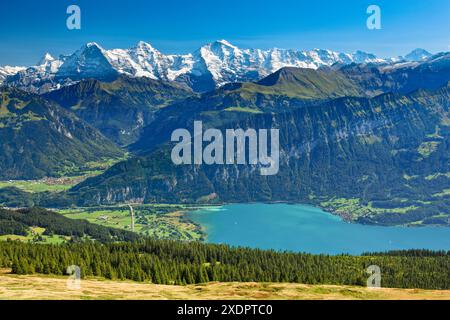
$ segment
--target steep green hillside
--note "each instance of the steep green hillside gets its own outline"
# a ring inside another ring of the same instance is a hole
[[[256,83],[239,83],[229,84],[199,97],[193,97],[167,107],[159,111],[155,116],[155,120],[145,128],[139,140],[130,146],[131,150],[138,152],[145,152],[153,149],[156,145],[166,142],[170,137],[171,131],[188,126],[195,120],[201,120],[211,126],[218,127],[223,126],[227,123],[237,122],[261,113],[280,113],[311,105],[315,105],[333,98],[347,96],[365,96],[362,90],[353,82],[347,79],[338,71],[334,71],[328,68],[319,70],[295,68],[284,68]]]
[[[278,175],[266,177],[260,175],[254,167],[241,165],[207,166],[173,166],[170,157],[170,146],[166,145],[142,156],[116,165],[102,175],[89,179],[72,189],[69,193],[84,204],[110,203],[127,201],[148,202],[162,201],[167,202],[223,201],[230,202],[267,201],[286,201],[315,203],[334,210],[349,219],[367,223],[392,224],[421,223],[429,219],[445,225],[449,216],[450,200],[448,193],[449,179],[449,153],[450,124],[449,119],[450,89],[448,85],[438,90],[432,91],[419,90],[406,96],[387,94],[372,98],[340,98],[320,105],[300,108],[294,111],[277,114],[254,114],[223,128],[276,128],[280,129],[281,161]],[[354,207],[339,211],[336,199],[354,203]]]
[[[70,168],[81,166],[90,161],[97,161],[103,158],[111,158],[123,156],[123,152],[95,129],[69,112],[55,104],[47,101],[37,95],[29,94],[19,90],[10,88],[0,88],[0,179],[36,179],[48,176],[57,176]]]
[[[142,128],[153,120],[153,114],[157,109],[192,95],[192,92],[178,84],[158,81],[147,78],[131,78],[122,76],[111,82],[101,82],[97,80],[83,80],[73,85],[64,87],[43,95],[49,99],[72,111],[79,117],[95,127],[106,136],[120,145],[126,145],[134,141],[139,135]]]
[[[355,83],[347,78],[341,73],[328,68],[322,68],[317,70],[288,67],[283,68],[263,79],[253,85],[248,85],[244,89],[267,94],[276,94],[303,99],[326,99],[347,96],[360,96],[364,95],[363,90]]]

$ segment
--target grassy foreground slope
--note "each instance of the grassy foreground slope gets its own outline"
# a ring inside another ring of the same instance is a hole
[[[8,269],[1,269],[0,274],[0,299],[68,299],[75,300],[102,299],[169,299],[173,300],[182,299],[191,300],[238,299],[252,300],[263,299],[274,299],[279,300],[290,299],[349,299],[372,300],[378,299],[397,300],[422,300],[426,299],[441,300],[450,300],[450,290],[443,290],[391,289],[392,288],[370,289],[362,287],[347,286],[315,285],[267,283],[212,283],[204,285],[197,285],[179,286],[146,284],[127,281],[115,281],[95,279],[82,280],[80,290],[67,289],[67,277],[62,277],[35,275],[16,275],[10,274]]]

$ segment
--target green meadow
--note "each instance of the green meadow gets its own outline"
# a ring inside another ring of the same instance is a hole
[[[135,232],[159,239],[173,239],[185,241],[192,241],[204,239],[200,227],[185,217],[185,212],[194,208],[181,205],[159,204],[154,205],[141,205],[133,206],[135,215]],[[74,208],[59,210],[57,211],[70,219],[81,219],[104,226],[128,230],[131,230],[131,220],[129,206],[121,206],[101,207],[79,208]]]

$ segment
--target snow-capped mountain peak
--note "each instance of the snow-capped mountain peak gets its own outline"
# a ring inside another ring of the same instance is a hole
[[[74,80],[79,80],[89,78],[94,78],[102,80],[110,79],[117,75],[117,71],[111,64],[109,60],[106,56],[107,51],[94,42],[90,42],[83,46],[73,54],[68,57],[61,65],[56,74],[56,78],[62,78]]]
[[[47,52],[44,55],[39,61],[37,66],[33,67],[31,67],[36,73],[37,74],[42,76],[47,75],[47,76],[56,73],[61,65],[62,65],[63,61],[55,59],[52,55]]]
[[[404,57],[405,60],[410,61],[422,61],[432,56],[432,54],[425,50],[420,48],[418,48],[412,51]]]
[[[140,50],[146,52],[159,52],[158,50],[154,48],[151,44],[143,41],[139,41],[134,48],[136,50]]]
[[[168,81],[176,81],[187,85],[196,91],[207,91],[231,82],[250,81],[256,81],[284,67],[293,67],[317,69],[324,66],[341,65],[353,63],[361,63],[390,64],[410,59],[424,59],[431,54],[422,49],[415,50],[404,58],[381,59],[372,54],[359,50],[353,53],[343,53],[325,49],[297,50],[273,48],[265,50],[257,49],[242,49],[226,40],[217,40],[201,47],[191,54],[173,55],[165,55],[153,47],[150,43],[139,41],[134,47],[127,49],[115,49],[107,50],[94,42],[87,43],[72,54],[67,56],[60,56],[57,60],[47,53],[40,61],[37,66],[26,68],[10,69],[0,68],[0,84],[3,80],[12,85],[16,85],[31,91],[50,90],[59,86],[88,78],[95,78],[101,80],[114,79],[119,73],[135,77],[145,77]]]
[[[89,42],[85,44],[81,49],[86,48],[95,48],[100,50],[103,51],[104,49],[99,45],[95,42]]]
[[[215,42],[222,44],[226,46],[234,47],[231,43],[226,40],[223,39],[215,41]]]
[[[12,76],[16,74],[21,71],[25,70],[26,68],[27,67],[15,66],[5,66],[1,67],[0,65],[0,85],[2,84],[7,77]]]
[[[242,50],[225,40],[218,40],[204,46],[199,49],[203,53],[211,53],[219,57],[220,58],[224,58],[234,54],[235,55],[240,55],[242,54]]]
[[[50,63],[56,59],[48,52],[44,54],[44,55],[39,61],[37,65],[45,65],[49,63]]]
[[[212,46],[210,47],[215,47],[228,48],[231,50],[235,50],[242,51],[238,47],[232,44],[226,40],[222,40],[217,40],[210,44]]]
[[[358,63],[381,63],[386,61],[387,60],[377,58],[374,54],[369,53],[359,50],[358,50],[352,55],[353,57],[353,62]]]

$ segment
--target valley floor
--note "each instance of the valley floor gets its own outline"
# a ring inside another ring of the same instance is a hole
[[[67,277],[60,277],[36,275],[21,276],[10,274],[8,270],[2,269],[0,273],[0,299],[16,299],[21,300],[42,299],[59,300],[68,299],[72,300],[107,299],[148,299],[173,300],[184,299],[189,300],[226,299],[251,300],[266,299],[270,300],[301,299],[310,300],[317,299],[340,300],[356,299],[367,300],[383,299],[394,300],[422,300],[426,299],[443,300],[450,300],[450,291],[428,290],[391,289],[387,288],[377,289],[369,289],[361,287],[347,286],[284,284],[249,283],[213,283],[202,285],[176,286],[147,284],[124,281],[113,281],[98,279],[81,280],[81,289],[67,289]]]

